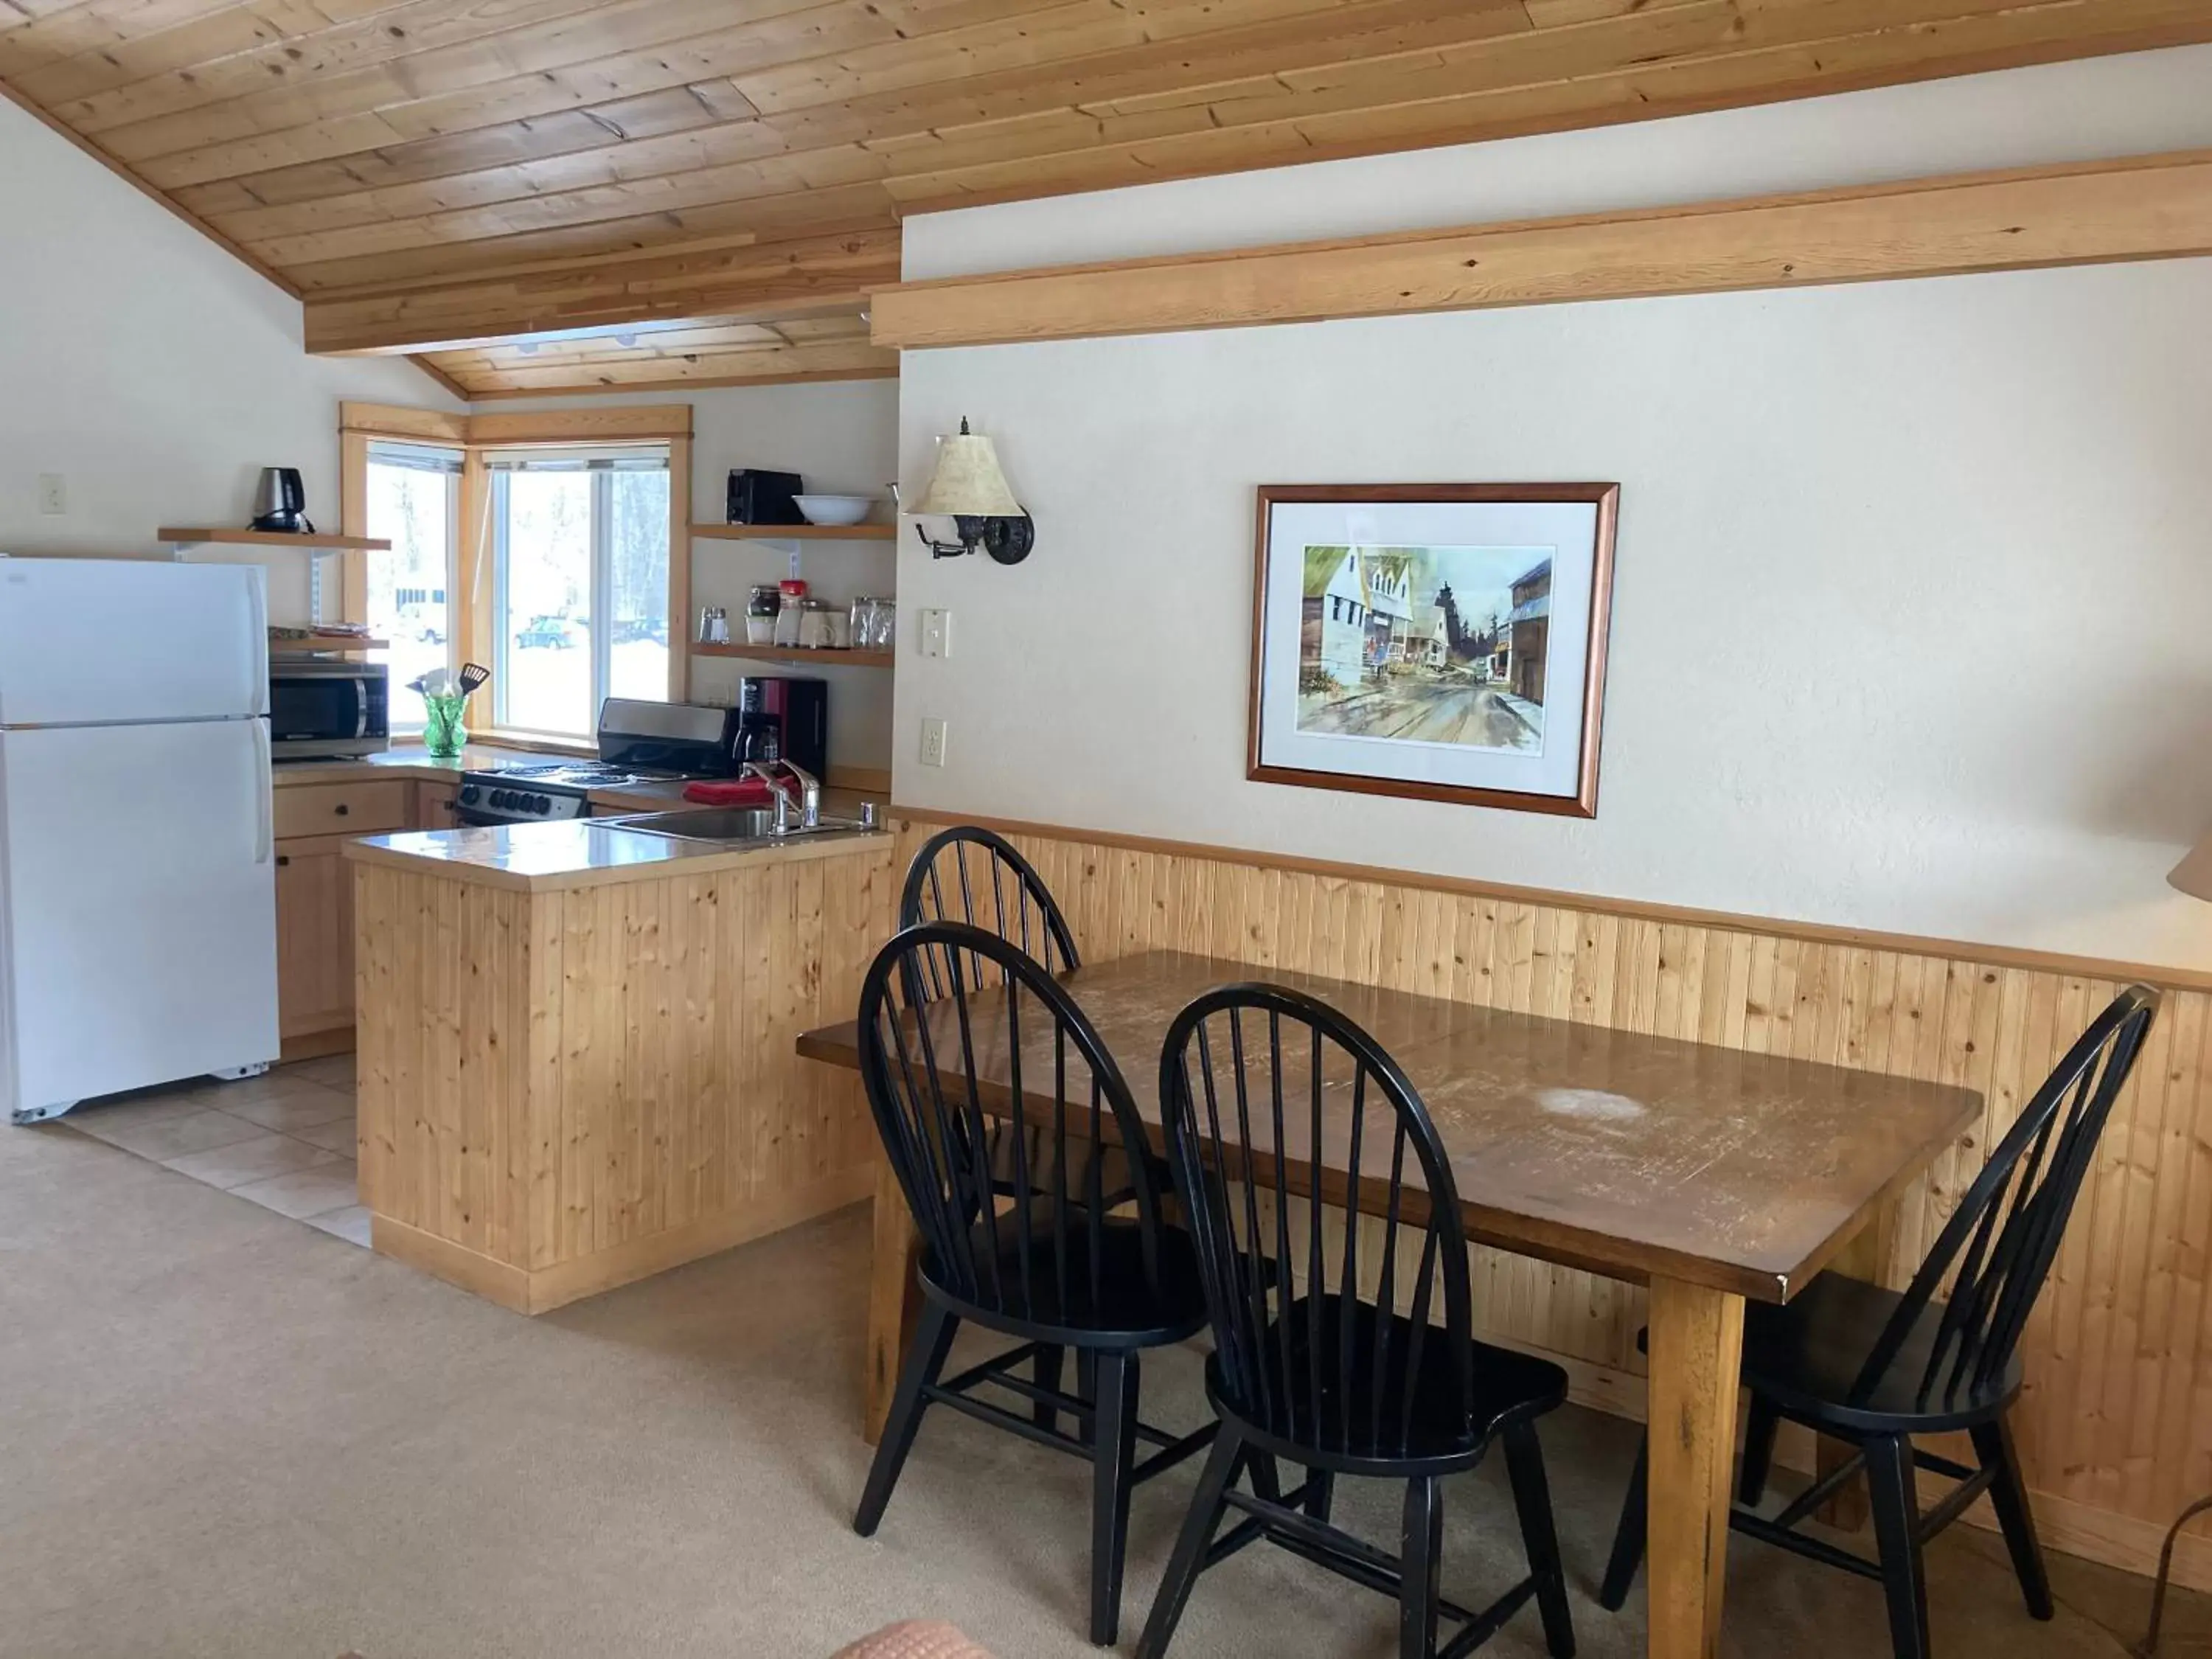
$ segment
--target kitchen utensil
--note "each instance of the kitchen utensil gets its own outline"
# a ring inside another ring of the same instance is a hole
[[[800,615],[799,644],[805,648],[823,649],[830,647],[834,642],[832,614],[827,605],[817,601],[808,600]]]
[[[874,504],[875,498],[864,495],[804,494],[794,496],[795,503],[810,522],[817,526],[838,526],[855,525],[863,521]]]
[[[304,485],[300,470],[288,467],[268,467],[262,469],[255,493],[250,528],[258,532],[312,533],[314,526],[305,516]]]
[[[459,690],[463,696],[471,696],[492,678],[488,668],[476,663],[465,663],[459,679]]]

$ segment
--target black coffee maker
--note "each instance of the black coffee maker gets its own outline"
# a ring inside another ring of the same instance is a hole
[[[732,757],[739,769],[750,761],[787,760],[820,779],[827,773],[827,687],[822,679],[763,676],[741,678],[737,699],[738,723]]]
[[[251,531],[282,533],[313,533],[313,525],[306,518],[303,480],[300,470],[284,467],[263,468],[255,495]]]

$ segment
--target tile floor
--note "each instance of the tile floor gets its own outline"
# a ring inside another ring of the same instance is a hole
[[[369,1212],[357,1201],[354,1055],[343,1054],[278,1067],[260,1077],[228,1083],[211,1080],[149,1091],[80,1107],[58,1121],[66,1127],[365,1248],[369,1244]]]

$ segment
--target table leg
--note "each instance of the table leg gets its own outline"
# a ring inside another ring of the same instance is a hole
[[[915,1329],[920,1298],[915,1274],[916,1233],[902,1193],[887,1160],[879,1156],[876,1168],[867,1330],[864,1358],[862,1434],[872,1446],[880,1440],[906,1351]]]
[[[1744,1308],[1741,1297],[1656,1277],[1650,1285],[1649,1653],[1652,1659],[1711,1659],[1717,1654],[1728,1540]]]

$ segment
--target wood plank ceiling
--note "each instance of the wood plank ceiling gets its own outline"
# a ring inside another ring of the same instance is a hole
[[[884,371],[856,325],[866,290],[898,279],[898,221],[912,211],[1681,112],[2028,63],[2212,39],[2212,0],[0,0],[0,87],[133,177],[305,299],[311,350],[416,350],[470,391],[526,392]],[[499,343],[538,336],[535,354]]]

